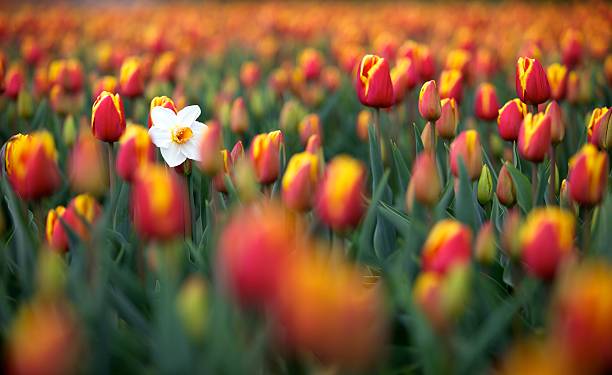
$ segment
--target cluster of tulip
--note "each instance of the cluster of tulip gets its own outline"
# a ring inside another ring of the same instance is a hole
[[[612,68],[610,6],[604,3],[561,5],[495,4],[249,4],[228,4],[119,7],[15,7],[9,15],[0,9],[0,136],[3,144],[0,225],[0,370],[13,374],[66,374],[83,372],[246,373],[340,372],[517,373],[597,374],[612,371],[612,283],[610,157],[612,146]]]

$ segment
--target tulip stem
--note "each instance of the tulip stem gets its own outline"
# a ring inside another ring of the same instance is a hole
[[[108,154],[108,162],[109,184],[109,196],[111,197],[113,196],[114,188],[114,176],[113,172],[114,168],[113,147],[113,142],[109,142],[107,143],[108,147],[107,146]]]
[[[532,182],[532,202],[534,208],[537,204],[537,200],[538,182],[538,165],[537,163],[533,163],[532,168],[532,179],[531,184]]]
[[[582,231],[583,229],[582,238],[582,249],[584,254],[588,253],[590,249],[591,235],[591,230],[593,214],[593,207],[583,207],[583,222]]]
[[[556,146],[552,144],[550,152],[550,170],[549,193],[549,201],[552,205],[556,203],[555,191],[556,183]]]
[[[381,131],[380,124],[380,109],[376,107],[374,117],[374,124],[377,140],[378,138],[379,146],[382,145]],[[382,154],[382,147],[381,149],[381,156]]]

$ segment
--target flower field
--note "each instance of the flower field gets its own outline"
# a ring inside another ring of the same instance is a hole
[[[387,3],[333,2],[165,4],[145,1],[132,4],[0,5],[0,130],[2,161],[0,191],[0,372],[10,374],[90,374],[609,374],[612,370],[612,202],[610,159],[612,147],[612,6],[608,3]]]

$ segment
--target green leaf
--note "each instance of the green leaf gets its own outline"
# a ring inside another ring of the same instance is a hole
[[[528,213],[532,208],[533,205],[531,192],[532,186],[528,178],[518,170],[511,164],[507,163],[506,165],[516,187],[517,195],[517,201],[519,206],[524,213]]]
[[[472,182],[469,177],[463,160],[460,157],[459,162],[459,184],[455,207],[455,217],[460,221],[468,225],[472,229],[473,233],[476,233],[481,223],[479,212],[478,204],[475,198],[472,186]]]
[[[398,185],[400,189],[400,193],[405,193],[407,189],[408,183],[410,179],[411,174],[409,169],[396,143],[391,140],[391,148],[395,170],[397,177],[398,181]]]
[[[372,241],[378,208],[378,204],[382,198],[383,192],[389,177],[389,172],[386,171],[374,192],[365,217],[361,226],[359,238],[359,244],[355,258],[359,261],[363,255],[373,254],[373,245]]]

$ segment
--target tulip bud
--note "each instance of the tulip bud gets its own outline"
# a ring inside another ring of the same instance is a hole
[[[317,135],[321,140],[322,136],[322,133],[320,117],[316,114],[310,114],[303,118],[298,127],[301,143],[305,146],[309,139],[312,135]]]
[[[259,66],[256,62],[249,61],[242,64],[240,71],[240,81],[246,89],[251,89],[256,86],[260,79],[261,74]]]
[[[505,206],[510,208],[514,206],[516,202],[516,188],[513,180],[507,168],[506,164],[504,164],[501,169],[498,178],[496,194],[500,202]]]
[[[519,57],[516,66],[516,76],[515,83],[517,95],[523,102],[528,104],[537,105],[546,101],[550,98],[551,94],[550,86],[545,72],[542,66],[538,60],[533,59],[526,57]]]
[[[440,118],[441,114],[441,109],[440,98],[437,87],[435,81],[432,80],[424,83],[420,91],[419,96],[419,102],[418,104],[419,112],[424,119],[428,121],[435,122]]]
[[[498,130],[501,138],[507,141],[517,141],[518,139],[520,129],[524,118],[527,113],[527,105],[518,99],[512,99],[505,104],[499,111],[499,114],[497,119],[498,125]]]
[[[19,197],[25,200],[34,200],[48,196],[57,190],[61,186],[60,174],[57,162],[57,152],[52,134],[45,130],[41,130],[27,135],[18,134],[10,138],[5,145],[4,158],[6,175],[13,189]]]
[[[148,128],[151,128],[153,126],[153,122],[151,116],[152,109],[158,106],[163,106],[161,107],[167,108],[171,110],[175,113],[177,113],[177,109],[173,100],[170,98],[166,96],[157,96],[152,99],[150,103],[150,107],[148,119]]]
[[[608,148],[612,146],[612,111],[606,107],[599,108],[595,108],[592,113],[589,121],[587,125],[587,138],[588,142],[602,149]]]
[[[25,74],[21,65],[15,64],[9,68],[4,78],[4,92],[6,96],[13,100],[17,99],[20,92],[23,88],[25,84]]]
[[[582,205],[589,206],[593,206],[599,204],[607,190],[607,181],[609,161],[605,151],[598,151],[596,147],[590,144],[586,144],[581,148],[579,152],[570,158],[569,165],[568,179],[570,196],[576,202]]]
[[[521,257],[527,271],[534,276],[544,279],[550,279],[554,277],[561,264],[571,258],[574,252],[575,222],[574,216],[568,211],[557,207],[535,208],[529,214],[519,233],[521,253]]]
[[[437,222],[431,230],[423,246],[421,254],[422,260],[422,270],[428,272],[435,272],[441,274],[445,274],[457,265],[467,265],[471,259],[472,245],[472,234],[470,228],[455,220],[445,219]]]
[[[105,142],[114,142],[118,140],[125,130],[126,124],[125,114],[122,100],[118,94],[112,94],[108,92],[102,92],[97,98],[92,107],[92,117],[91,124],[93,133],[96,138]]]
[[[440,82],[439,92],[440,98],[453,98],[459,103],[461,102],[463,93],[463,78],[462,73],[458,70],[453,69],[442,71],[439,82]]]
[[[375,55],[364,55],[357,70],[358,73],[355,80],[355,86],[360,102],[364,105],[377,108],[384,108],[391,107],[394,102],[393,86],[390,75],[390,69],[386,59]]]
[[[116,160],[116,170],[118,175],[124,180],[128,182],[133,182],[136,171],[146,164],[153,163],[156,156],[154,146],[150,138],[147,130],[143,126],[131,124],[126,127],[126,130],[119,140],[119,148]]]
[[[567,66],[569,69],[573,69],[581,62],[582,58],[583,51],[582,44],[582,35],[574,29],[569,29],[565,31],[565,32],[561,40],[562,58],[563,64]]]
[[[121,94],[129,98],[141,96],[144,91],[144,75],[141,60],[137,57],[130,57],[125,60],[122,65],[120,71],[120,86]]]
[[[491,173],[487,165],[483,163],[477,187],[477,196],[478,202],[482,205],[486,205],[491,201],[493,194],[493,183]]]
[[[499,108],[499,104],[495,88],[492,84],[488,83],[482,83],[478,88],[475,99],[475,113],[476,117],[484,121],[491,121],[495,120],[498,116]]]
[[[199,147],[200,147],[200,161],[199,166],[205,173],[211,176],[215,175],[222,167],[222,161],[220,151],[222,147],[222,134],[220,125],[216,122],[211,122],[203,130]]]
[[[539,163],[543,161],[549,150],[551,143],[551,118],[543,113],[534,114],[528,113],[525,117],[519,132],[518,147],[520,156],[524,159],[535,163]]]
[[[565,125],[561,108],[557,102],[553,100],[548,104],[546,108],[545,115],[550,118],[551,124],[551,141],[553,146],[559,144],[563,140],[565,133]]]
[[[609,262],[603,259],[597,259],[587,258],[585,261],[571,268],[560,278],[551,304],[552,308],[552,314],[550,322],[552,340],[563,350],[564,356],[576,364],[577,369],[576,373],[602,374],[612,368],[612,349],[608,343],[612,330],[612,267]]]
[[[423,205],[431,207],[438,201],[441,191],[441,184],[438,172],[436,161],[433,153],[427,152],[421,152],[417,157],[414,163],[410,183],[414,193],[414,198]],[[407,194],[406,200],[411,199]],[[410,201],[406,203],[410,206]]]
[[[365,142],[369,141],[368,140],[369,134],[369,125],[372,124],[372,116],[370,110],[361,110],[357,116],[356,129],[357,134],[359,139]]]
[[[493,227],[492,222],[488,221],[483,224],[479,231],[476,239],[475,248],[475,258],[481,263],[489,265],[492,264],[495,260],[497,250],[496,245],[495,239],[495,235],[493,231]]]
[[[230,127],[232,131],[237,134],[243,134],[248,130],[249,126],[249,119],[248,114],[244,100],[241,96],[232,103],[230,119]]]
[[[230,174],[234,161],[231,156],[227,149],[218,150],[220,162],[220,169],[216,173],[213,178],[213,185],[216,190],[222,193],[228,193],[227,187],[225,181],[225,177],[230,175]]]
[[[431,122],[427,122],[421,133],[421,141],[423,145],[425,151],[432,152],[434,152],[435,132],[435,127],[431,125],[433,124]]]
[[[361,219],[364,213],[365,207],[362,196],[365,190],[366,174],[365,167],[357,160],[345,155],[340,155],[332,159],[326,168],[324,176],[319,186],[316,199],[316,211],[321,220],[335,230],[340,231],[355,227]]]
[[[242,141],[238,140],[235,144],[231,151],[231,159],[234,163],[245,156],[244,147]]]
[[[81,193],[89,193],[96,196],[102,195],[106,190],[108,186],[108,167],[105,155],[106,155],[101,143],[91,134],[91,130],[87,127],[83,127],[80,132],[76,143],[73,148],[68,161],[69,180],[73,191]]]
[[[32,98],[28,91],[22,89],[19,93],[17,99],[17,112],[18,116],[24,119],[28,119],[32,117],[33,113],[33,105]]]
[[[81,346],[80,331],[74,314],[68,306],[59,302],[36,301],[21,305],[6,335],[6,361],[4,369],[11,374],[63,374],[76,373],[79,366],[79,354]],[[36,340],[31,339],[36,336]]]
[[[301,152],[293,155],[289,161],[284,175],[282,181],[282,194],[283,202],[291,209],[298,211],[307,211],[312,205],[316,186],[319,179],[320,171],[320,165],[318,156],[309,152]]]
[[[189,206],[185,185],[178,175],[163,167],[152,164],[147,164],[136,171],[131,198],[131,203],[135,228],[140,235],[147,239],[166,241],[182,236],[190,225]]]
[[[66,226],[83,241],[87,240],[90,235],[90,231],[89,227],[98,219],[101,213],[101,207],[92,196],[85,194],[81,194],[72,199],[67,208],[59,206],[54,209],[49,210],[46,220],[46,238],[47,242],[52,249],[59,252],[66,252],[69,247],[69,242],[65,227]]]
[[[300,54],[298,58],[298,65],[304,73],[305,79],[309,81],[317,80],[319,77],[324,64],[324,58],[320,52],[313,48],[305,48]]]
[[[436,131],[441,138],[449,140],[455,137],[458,123],[459,123],[459,114],[458,107],[457,103],[454,98],[446,98],[441,100],[441,115],[439,119],[435,122]]]
[[[256,200],[260,194],[260,187],[257,181],[257,177],[255,171],[251,162],[245,158],[234,159],[233,174],[235,187],[242,202],[251,202]],[[227,161],[227,158],[223,159]]]
[[[183,284],[176,297],[176,307],[178,315],[185,331],[192,339],[197,340],[201,339],[206,328],[208,311],[207,294],[207,289],[206,282],[203,277],[194,275],[189,277]]]
[[[476,130],[465,130],[451,143],[449,158],[450,156],[451,171],[455,177],[459,177],[459,158],[462,158],[468,174],[472,181],[477,180],[480,176],[483,163],[482,158],[481,144],[480,142],[479,135]]]
[[[279,130],[274,132],[259,134],[254,137],[250,148],[249,155],[255,169],[259,183],[266,185],[275,181],[278,177],[280,166],[280,147],[282,140],[282,134]]]
[[[550,86],[551,94],[551,99],[559,101],[565,99],[567,88],[568,71],[566,67],[562,65],[558,64],[551,64],[547,69],[547,78]]]
[[[517,234],[520,228],[521,222],[521,217],[517,208],[513,208],[509,210],[505,218],[503,225],[501,234],[501,238],[502,250],[510,257],[515,258],[520,255],[520,244],[518,239]]]

